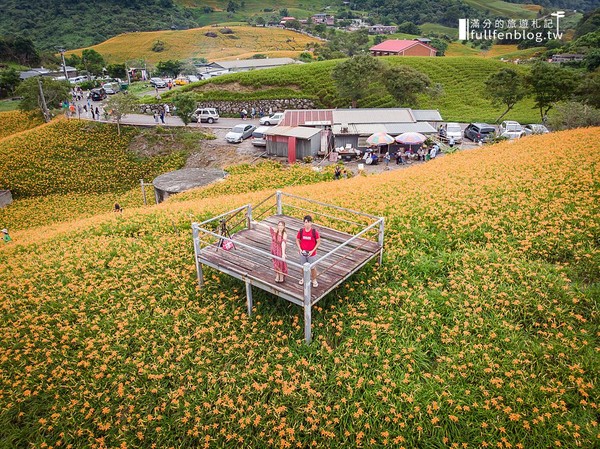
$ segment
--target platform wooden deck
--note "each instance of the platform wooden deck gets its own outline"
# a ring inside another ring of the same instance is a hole
[[[304,287],[297,282],[303,277],[302,269],[288,263],[289,274],[284,283],[276,283],[274,270],[271,258],[262,254],[255,253],[239,245],[229,251],[225,251],[213,245],[202,248],[198,255],[198,262],[229,274],[304,307]],[[377,242],[362,238],[357,238],[348,245],[340,249],[333,255],[317,265],[319,287],[311,288],[311,306],[317,302],[372,259],[378,256],[382,248]],[[276,228],[278,221],[283,220],[286,224],[288,237],[286,254],[288,260],[300,264],[296,241],[296,235],[303,224],[302,220],[284,215],[273,215],[259,222],[253,222],[251,229],[245,229],[231,236],[234,242],[243,243],[270,254],[271,237],[269,227]],[[341,244],[351,239],[352,235],[315,224],[322,240],[316,257],[321,257]]]

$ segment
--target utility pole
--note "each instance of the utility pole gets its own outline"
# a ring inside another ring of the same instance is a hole
[[[38,83],[40,94],[40,101],[45,122],[49,122],[51,117],[49,112],[47,106],[43,90],[41,79],[41,77],[38,77]]]
[[[68,75],[66,67],[65,57],[64,56],[65,50],[63,47],[59,47],[58,50],[61,54],[62,63],[65,80],[69,81],[68,80]]]

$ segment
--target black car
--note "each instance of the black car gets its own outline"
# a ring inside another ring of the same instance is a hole
[[[464,136],[474,142],[484,142],[491,141],[495,136],[496,131],[494,127],[485,123],[472,123],[467,126],[464,132]]]
[[[90,97],[92,101],[101,101],[107,97],[107,95],[106,91],[102,88],[95,88],[90,91]]]

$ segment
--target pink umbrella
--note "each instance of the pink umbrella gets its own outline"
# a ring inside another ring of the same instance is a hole
[[[423,134],[415,132],[406,132],[397,136],[395,139],[398,143],[411,145],[416,144],[414,145],[422,144],[427,138]]]
[[[366,139],[366,142],[370,145],[382,146],[383,145],[388,145],[394,142],[394,138],[391,136],[383,132],[379,132],[373,134]]]

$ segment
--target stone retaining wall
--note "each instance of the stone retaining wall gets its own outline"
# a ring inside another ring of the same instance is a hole
[[[244,108],[250,113],[253,106],[257,112],[262,110],[266,114],[271,108],[273,112],[282,111],[289,109],[314,109],[315,105],[313,100],[307,99],[292,98],[290,99],[264,100],[238,101],[221,100],[209,101],[203,101],[198,103],[198,107],[209,107],[216,108],[221,115],[237,115]],[[140,106],[141,113],[152,114],[160,108],[161,104],[145,104]],[[169,105],[172,111],[173,106],[170,102]]]

